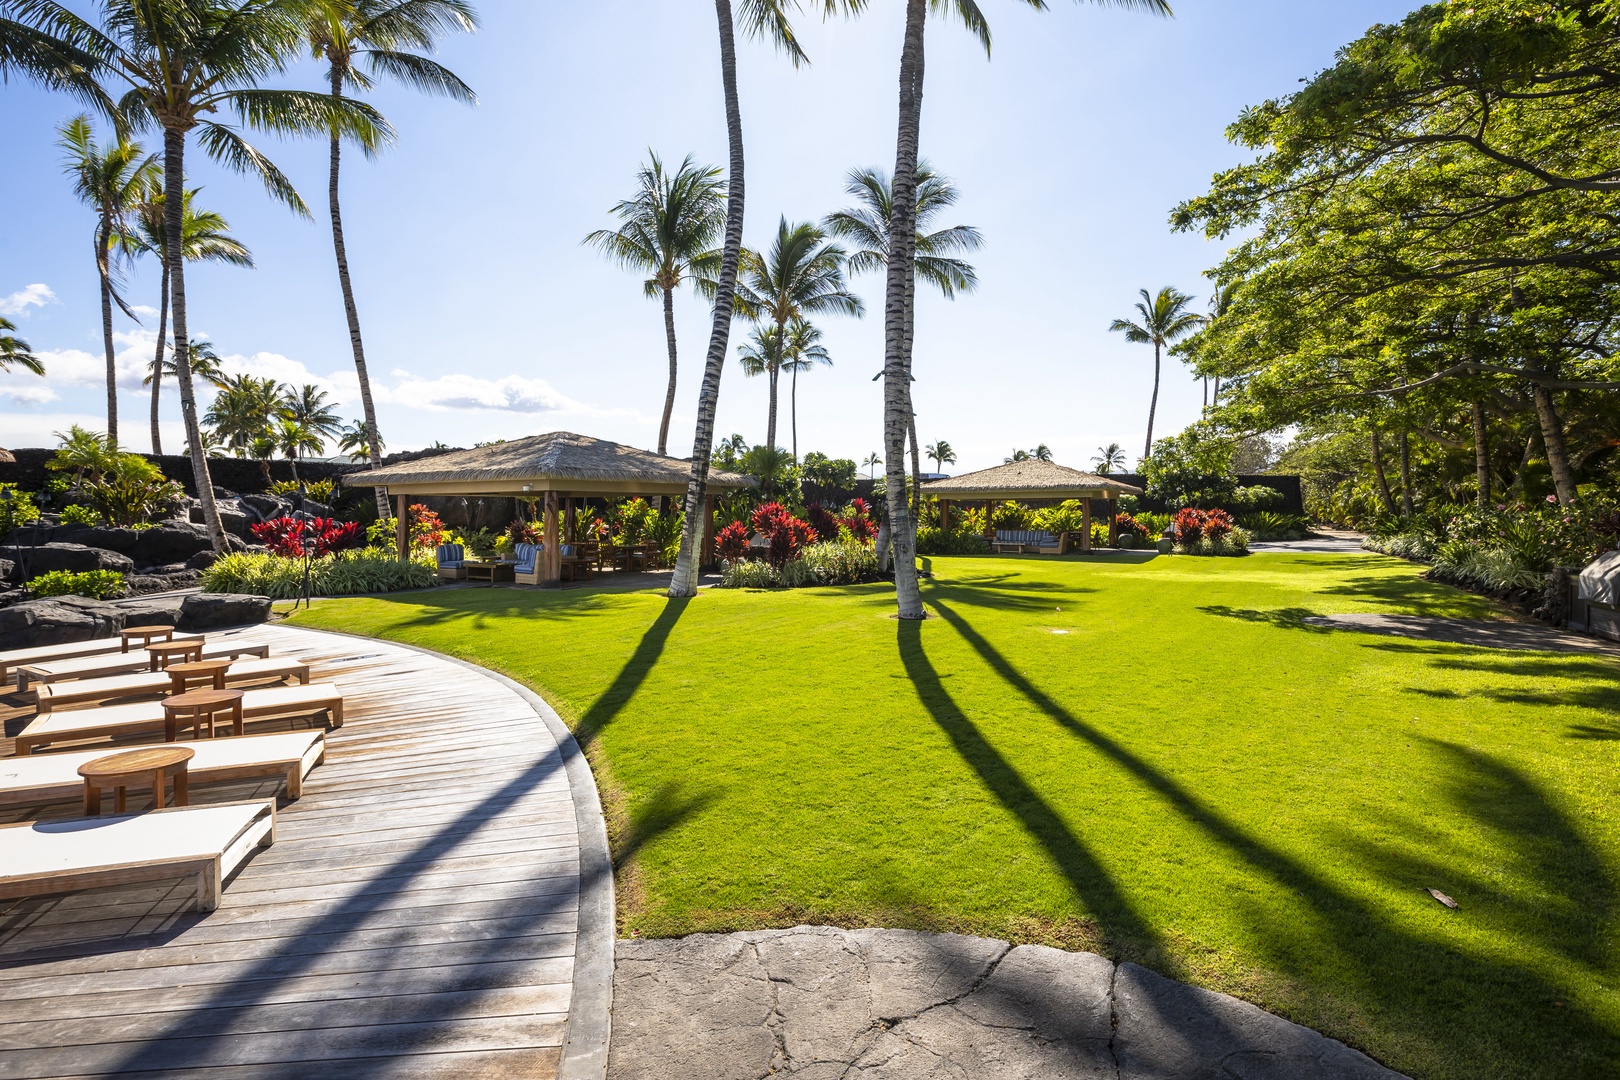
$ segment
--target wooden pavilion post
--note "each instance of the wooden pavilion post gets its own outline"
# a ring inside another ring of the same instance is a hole
[[[561,583],[561,562],[558,497],[555,491],[547,491],[545,495],[544,514],[544,552],[545,570],[542,582],[543,587],[559,587]]]
[[[985,504],[986,514],[983,534],[985,539],[993,543],[995,540],[995,531],[993,523],[993,517],[995,504],[993,500],[987,500]]]
[[[409,560],[409,530],[407,500],[406,495],[396,495],[394,499],[395,503],[395,538],[397,555],[400,562],[406,564]]]
[[[1117,547],[1118,539],[1118,509],[1117,498],[1110,498],[1108,502],[1108,534],[1110,547]]]
[[[1082,553],[1089,554],[1092,550],[1091,528],[1092,524],[1091,499],[1087,497],[1082,499],[1082,514],[1083,528],[1080,549]]]
[[[938,502],[939,510],[940,530],[942,534],[948,534],[949,530],[949,520],[950,500],[942,498]]]
[[[566,510],[564,534],[566,543],[576,543],[576,501],[572,496],[566,499]]]
[[[714,567],[716,560],[714,542],[714,525],[716,505],[715,495],[711,492],[706,495],[705,501],[701,548],[700,568],[706,569]]]

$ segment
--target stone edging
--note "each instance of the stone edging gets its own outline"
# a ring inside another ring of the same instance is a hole
[[[616,927],[613,869],[603,812],[593,774],[579,745],[559,716],[541,697],[515,680],[471,662],[427,648],[390,639],[301,626],[300,630],[383,642],[462,666],[500,683],[515,692],[533,709],[558,743],[574,805],[580,857],[580,889],[572,990],[558,1080],[605,1080],[611,1025]]]

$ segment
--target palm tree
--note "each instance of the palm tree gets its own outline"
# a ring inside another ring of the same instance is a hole
[[[370,89],[377,77],[387,76],[421,92],[440,95],[472,105],[477,103],[476,95],[457,75],[421,54],[434,52],[438,35],[451,31],[474,32],[478,18],[466,0],[350,0],[324,7],[317,18],[310,22],[309,42],[315,58],[328,61],[327,77],[333,105],[343,105],[345,86],[359,92]],[[381,444],[346,251],[339,200],[342,129],[330,127],[328,195],[336,261],[366,427],[370,438],[368,462],[381,463]],[[376,495],[380,516],[385,520],[391,515],[384,489],[377,488]]]
[[[783,343],[781,369],[791,373],[790,408],[792,460],[797,464],[796,391],[797,375],[802,371],[810,371],[815,365],[834,366],[826,347],[819,343],[823,332],[799,316],[789,324]]]
[[[924,31],[928,10],[954,11],[989,54],[990,30],[976,0],[906,0],[906,18],[899,74],[899,102],[895,167],[892,176],[892,213],[890,218],[885,307],[884,426],[888,470],[886,493],[894,552],[898,616],[909,621],[924,618],[915,560],[915,532],[904,492],[903,454],[911,423],[911,371],[912,307],[906,302],[913,292],[917,223],[917,173],[924,67]],[[1096,0],[1122,6],[1169,14],[1168,0]],[[1038,10],[1046,6],[1044,0],[1023,0]]]
[[[1154,345],[1154,380],[1143,459],[1151,455],[1153,428],[1160,382],[1161,356],[1164,349],[1196,329],[1203,321],[1202,316],[1187,310],[1194,298],[1166,285],[1154,297],[1145,289],[1140,290],[1141,301],[1135,306],[1141,320],[1115,319],[1109,331],[1123,333],[1129,342]]]
[[[725,219],[725,183],[718,167],[697,166],[688,155],[673,174],[666,174],[660,158],[649,149],[650,164],[639,169],[637,195],[616,205],[612,211],[622,222],[617,230],[597,230],[584,240],[623,266],[648,274],[643,290],[647,297],[662,296],[669,371],[657,451],[661,456],[667,453],[668,431],[676,398],[678,359],[673,300],[674,291],[684,283],[696,283],[713,273],[718,256],[713,249]]]
[[[116,443],[118,434],[117,381],[112,314],[114,301],[132,319],[134,314],[115,289],[111,258],[117,240],[129,232],[129,223],[147,191],[157,184],[160,166],[146,155],[142,146],[118,135],[106,146],[98,144],[88,116],[81,114],[59,127],[59,145],[65,152],[64,169],[73,179],[76,196],[95,211],[94,256],[100,284],[102,325],[106,370],[108,437]]]
[[[926,456],[936,464],[936,471],[941,471],[944,465],[956,463],[957,457],[951,445],[945,440],[940,440],[927,446],[925,452]]]
[[[1209,313],[1202,322],[1207,327],[1228,313],[1232,306],[1237,285],[1233,284],[1223,285],[1216,281],[1209,300]],[[1210,377],[1204,377],[1206,394],[1205,401],[1205,408],[1218,406],[1220,386],[1220,377],[1217,373],[1213,379],[1213,394],[1210,393]]]
[[[778,234],[767,256],[745,249],[741,256],[741,278],[736,286],[737,304],[748,316],[773,328],[785,350],[790,324],[811,314],[842,313],[858,317],[865,313],[862,301],[848,289],[844,273],[847,256],[842,246],[826,242],[826,233],[812,223],[799,223],[790,227],[784,215],[779,221]],[[769,414],[766,445],[775,447],[780,358],[777,365],[770,369]]]
[[[768,376],[773,384],[780,371],[782,363],[782,336],[774,326],[757,326],[750,333],[749,340],[738,348],[738,362],[745,376],[751,377]],[[768,417],[768,431],[774,433],[774,418],[775,400],[773,395],[770,404],[771,413]],[[763,445],[772,445],[769,436]]]
[[[224,388],[226,378],[220,366],[220,358],[209,341],[193,338],[189,345],[189,353],[191,360],[191,369],[194,380],[200,379],[218,389]],[[172,356],[162,361],[162,373],[176,378],[177,367]],[[153,380],[153,375],[149,369],[149,373],[143,380],[143,385],[150,384]]]
[[[1119,444],[1115,442],[1099,448],[1099,455],[1093,458],[1093,464],[1099,474],[1107,475],[1117,470],[1123,470],[1127,463],[1125,454]]]
[[[873,469],[884,464],[883,458],[876,451],[867,456],[867,458],[861,462],[861,466],[869,468],[869,479],[873,479]]]
[[[170,272],[167,255],[166,202],[161,184],[156,184],[148,192],[136,214],[133,229],[125,239],[126,245],[137,254],[150,253],[157,258],[162,269],[160,314],[155,357],[145,382],[150,385],[150,429],[153,455],[162,455],[159,421],[161,375],[175,373],[174,364],[164,360],[170,296],[169,292]],[[246,268],[254,268],[251,252],[228,233],[229,224],[219,213],[196,209],[193,198],[200,189],[193,188],[184,192],[181,229],[183,257],[190,262],[215,261]],[[192,364],[194,376],[202,374],[194,343]]]
[[[1041,443],[1030,452],[1032,457],[1043,462],[1051,462],[1053,457],[1050,449],[1047,444]]]
[[[295,462],[306,452],[320,453],[324,448],[323,440],[310,426],[289,415],[282,415],[272,423],[269,432],[276,448],[291,464],[294,483],[300,482]]]
[[[697,595],[700,540],[703,536],[708,476],[720,382],[727,353],[742,244],[745,200],[743,139],[737,83],[732,0],[715,0],[728,145],[727,210],[718,271],[710,297],[713,303],[712,326],[699,395],[690,473],[679,554],[668,593],[671,598],[689,598]],[[790,0],[739,0],[744,31],[754,36],[769,36],[798,66],[806,60],[786,14]],[[828,10],[854,0],[821,0]]]
[[[1008,464],[1030,460],[1032,455],[1028,451],[1021,449],[1015,449],[1010,457],[1004,459],[1004,463]]]
[[[16,330],[16,325],[4,317],[0,317],[0,371],[8,370],[13,364],[42,377],[46,372],[43,363],[33,355],[27,342],[8,333]]]
[[[255,441],[268,436],[275,422],[284,415],[285,390],[276,380],[246,375],[226,377],[204,418],[217,439],[240,456],[269,457],[251,452]]]
[[[363,421],[357,420],[340,428],[337,433],[340,452],[363,461],[370,461],[371,443],[370,434]],[[378,443],[379,449],[384,448],[379,438]]]
[[[317,444],[314,448],[315,453],[323,452],[325,440],[339,437],[342,427],[341,419],[338,415],[335,406],[327,403],[328,393],[311,384],[305,384],[296,391],[289,389],[285,397],[284,414],[307,428]]]
[[[53,0],[33,0],[25,5],[8,4],[10,19],[0,27],[0,67],[11,66],[48,87],[66,89],[112,113],[109,95],[93,84],[98,75],[127,88],[115,109],[132,128],[160,128],[164,138],[163,158],[168,250],[182,251],[186,141],[195,132],[204,151],[223,165],[262,180],[271,195],[306,217],[309,211],[286,176],[219,116],[229,109],[247,126],[280,134],[341,134],[373,149],[393,135],[380,114],[363,103],[306,91],[262,88],[264,80],[286,69],[307,40],[310,25],[329,8],[326,0],[100,0],[100,26],[89,23]],[[190,368],[184,258],[172,261],[170,287],[176,367],[196,489],[215,550],[227,547],[202,441]]]

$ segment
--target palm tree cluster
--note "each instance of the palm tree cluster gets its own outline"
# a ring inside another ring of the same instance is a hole
[[[209,445],[218,446],[241,457],[258,459],[268,481],[268,460],[279,454],[289,461],[296,480],[298,461],[307,454],[322,454],[327,440],[351,437],[353,432],[346,432],[334,407],[327,402],[327,393],[310,383],[295,389],[268,378],[249,375],[223,376],[216,373],[210,380],[218,391],[204,418]],[[199,359],[212,353],[206,343],[193,343]]]
[[[97,142],[86,114],[62,128],[61,141],[78,196],[96,212],[95,254],[102,295],[103,335],[108,373],[108,438],[117,440],[118,408],[112,337],[112,306],[135,318],[120,294],[114,255],[153,254],[164,273],[161,319],[172,322],[172,361],[164,361],[163,327],[151,371],[154,452],[158,450],[157,399],[164,373],[175,376],[199,500],[216,550],[226,543],[215,503],[196,392],[186,291],[186,262],[211,260],[251,266],[251,254],[227,232],[225,220],[196,209],[186,175],[186,149],[194,145],[217,164],[259,180],[270,196],[305,218],[310,211],[290,179],[242,135],[242,128],[330,140],[329,197],[336,259],[362,397],[368,461],[379,463],[381,449],[343,239],[338,189],[341,144],[348,140],[370,155],[392,140],[394,130],[376,109],[352,96],[387,76],[416,89],[470,102],[474,95],[459,79],[426,57],[443,32],[474,30],[477,18],[465,0],[99,0],[93,16],[83,16],[58,0],[0,0],[0,81],[16,75],[76,98],[114,125],[110,142]],[[327,85],[319,92],[268,86],[307,51],[328,62]],[[25,347],[9,338],[0,343],[0,362],[39,370]],[[149,130],[161,136],[161,151],[149,155],[134,137]],[[286,430],[272,441],[309,450],[312,439]],[[216,400],[209,414],[231,412]]]

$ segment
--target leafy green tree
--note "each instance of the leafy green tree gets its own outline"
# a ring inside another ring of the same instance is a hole
[[[752,378],[759,377],[768,377],[773,386],[781,370],[783,359],[783,336],[775,326],[756,326],[750,333],[748,341],[738,348],[738,362],[745,376]],[[774,434],[776,398],[774,392],[769,396],[769,411],[767,425],[767,439],[764,445],[771,445],[771,439]]]
[[[17,326],[5,318],[0,316],[0,371],[4,371],[15,365],[34,374],[43,376],[45,372],[44,364],[33,354],[27,341],[12,335]]]
[[[1203,321],[1203,317],[1187,310],[1194,298],[1166,285],[1155,297],[1145,289],[1140,290],[1141,301],[1136,306],[1140,321],[1115,319],[1109,331],[1123,333],[1131,343],[1150,344],[1154,347],[1154,378],[1143,458],[1150,456],[1153,444],[1152,436],[1161,376],[1161,364],[1163,350],[1194,331]]]
[[[957,455],[948,441],[942,439],[926,447],[925,452],[927,457],[935,462],[936,472],[942,470],[945,465],[957,463]]]
[[[292,415],[284,414],[275,419],[270,428],[270,434],[275,444],[275,449],[289,461],[295,483],[299,481],[296,462],[307,452],[319,454],[325,447],[320,436],[311,426]]]
[[[100,285],[102,328],[106,373],[108,437],[116,443],[118,435],[117,375],[113,334],[113,306],[115,302],[132,319],[136,317],[115,287],[112,259],[119,238],[127,233],[146,192],[157,183],[160,167],[139,144],[118,135],[107,145],[98,144],[88,116],[81,114],[59,127],[59,145],[64,152],[64,169],[72,179],[76,196],[96,213],[93,251]]]
[[[667,454],[668,431],[676,398],[678,363],[673,294],[682,284],[697,284],[716,270],[718,255],[714,248],[725,220],[725,183],[718,168],[697,165],[689,155],[673,173],[667,173],[659,156],[649,150],[650,163],[638,172],[638,190],[632,198],[616,204],[611,212],[621,221],[617,230],[597,230],[584,241],[625,267],[648,274],[643,286],[646,297],[662,297],[669,373],[657,453]]]

